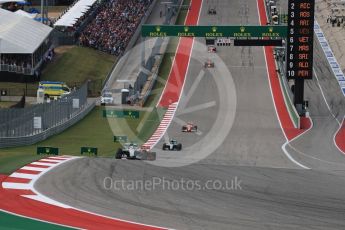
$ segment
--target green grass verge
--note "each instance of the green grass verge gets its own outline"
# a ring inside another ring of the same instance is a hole
[[[102,83],[106,78],[116,60],[116,57],[93,49],[82,47],[72,47],[52,62],[48,63],[42,73],[41,80],[54,81],[62,81],[67,83],[71,88],[76,83],[79,85],[87,80],[97,81],[101,82],[92,90],[97,91],[101,91]],[[37,91],[38,83],[30,83],[26,85],[25,83],[14,83],[0,82],[0,89],[5,89],[9,90],[8,94],[12,96],[14,95],[19,96],[23,95],[26,87],[28,88],[28,95],[35,96]]]
[[[66,52],[60,57],[55,61],[48,64],[45,69],[42,73],[42,80],[64,81],[70,86],[77,82],[83,82],[86,80],[104,80],[107,75],[111,69],[116,59],[114,56],[89,48],[81,47],[73,47]]]
[[[80,147],[85,146],[98,147],[99,156],[113,156],[120,143],[113,143],[113,135],[124,135],[128,136],[129,140],[137,142],[140,144],[147,140],[157,128],[166,109],[159,108],[155,108],[151,111],[141,111],[139,119],[107,119],[102,117],[102,111],[104,108],[97,107],[84,119],[68,129],[61,134],[53,136],[42,142],[35,145],[12,148],[0,149],[0,173],[8,174],[25,165],[41,157],[36,155],[36,150],[37,146],[48,146],[59,147],[60,154],[80,155]],[[112,67],[114,60],[103,53],[86,48],[79,47],[75,47],[68,51],[60,58],[54,64],[48,65],[43,78],[45,80],[59,80],[68,82],[72,75],[74,81],[79,81],[83,79],[97,79],[101,76],[105,77]],[[169,74],[179,39],[177,38],[171,38],[167,48],[167,51],[163,58],[159,73],[161,79],[166,80]],[[146,106],[154,108],[164,87],[164,81],[158,81],[154,88],[155,94],[151,95],[148,100]],[[177,24],[183,24],[188,11],[181,11],[177,20]],[[185,0],[183,4],[189,4],[190,0]],[[106,60],[101,61],[104,57]],[[78,62],[78,66],[74,65]]]
[[[61,226],[43,222],[30,219],[14,215],[9,214],[4,212],[0,212],[0,229],[23,230],[23,229],[28,230],[46,229],[53,230],[60,230],[75,229],[73,228],[63,227]]]
[[[16,104],[18,102],[1,102],[0,100],[0,108],[10,108],[11,106]]]
[[[166,111],[165,109],[161,108],[154,108],[152,112],[148,113],[148,118],[146,119],[138,133],[138,136],[140,140],[145,140],[145,141],[149,139],[155,131],[159,125]]]
[[[7,90],[7,95],[10,96],[22,96],[26,93],[24,92],[27,91],[27,95],[31,95],[32,96],[36,95],[38,86],[38,83],[27,83],[29,84],[21,83],[2,82],[0,82],[0,89],[4,89]]]
[[[187,15],[188,11],[189,10],[181,10],[179,13],[178,18],[177,16],[177,20],[175,24],[178,25],[184,25],[185,19]],[[192,0],[184,0],[183,3],[183,5],[190,5],[191,1]]]
[[[37,160],[43,157],[41,156],[35,155],[33,151],[34,149],[33,147],[32,150],[30,149],[26,152],[20,152],[22,151],[17,152],[13,151],[9,151],[2,149],[0,151],[0,174],[9,174],[16,170],[16,169],[20,168],[29,163]]]
[[[45,156],[40,156],[36,155],[37,146],[45,146],[58,147],[60,155],[64,154],[73,155],[80,155],[80,147],[85,146],[94,147],[98,147],[98,156],[113,157],[117,148],[121,147],[120,143],[113,143],[113,135],[121,136],[124,135],[128,137],[128,140],[141,144],[149,138],[159,124],[162,117],[166,110],[162,109],[155,109],[152,111],[140,111],[139,119],[123,118],[103,118],[102,113],[104,107],[97,107],[81,121],[66,130],[62,133],[51,137],[46,140],[31,146],[27,146],[11,148],[0,149],[0,174],[9,174],[21,167]]]
[[[171,37],[166,52],[163,57],[163,59],[159,69],[158,74],[159,78],[153,87],[151,95],[148,98],[145,104],[145,107],[155,107],[165,86],[165,84],[168,78],[171,68],[173,60],[175,56],[176,51],[179,39],[174,37]]]
[[[143,144],[149,139],[160,123],[161,119],[165,113],[165,109],[161,108],[153,108],[152,111],[140,111],[140,119],[120,119],[108,118],[108,122],[112,130],[115,135],[120,136],[124,135],[127,136],[129,141],[135,142],[139,144]]]

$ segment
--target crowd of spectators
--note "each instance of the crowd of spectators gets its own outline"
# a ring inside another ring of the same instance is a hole
[[[0,57],[0,71],[7,71],[11,72],[24,73],[31,72],[32,67],[32,63],[30,55],[12,54],[1,54]]]
[[[125,51],[126,47],[150,5],[153,0],[108,0],[100,7],[96,17],[88,24],[79,37],[79,44],[90,47],[118,56],[122,54]]]
[[[100,4],[97,0],[93,5],[92,4],[88,10],[80,17],[77,20],[72,27],[61,28],[57,28],[60,30],[71,33],[78,32],[85,21],[96,12],[101,3]],[[75,3],[79,1],[77,0],[68,8],[69,9],[64,10],[62,14],[57,18],[52,21],[52,25],[53,24],[61,18]]]
[[[18,10],[24,10],[24,6],[23,4],[19,4],[15,2],[10,2],[6,3],[3,3],[1,7],[2,8],[12,12],[14,12]]]
[[[344,16],[333,16],[329,15],[326,20],[326,22],[331,24],[333,28],[334,27],[336,26],[338,27],[343,26],[341,27],[345,27],[344,20]]]
[[[34,54],[33,56],[30,54],[0,54],[0,71],[21,72],[25,69],[29,71],[37,66],[35,65],[39,63],[40,63],[41,59],[43,64],[44,64],[50,61],[54,58],[55,54],[54,50],[55,49],[51,48],[47,51],[45,56],[42,55],[44,54]]]
[[[32,64],[31,55],[12,54],[2,54],[0,55],[1,65],[8,65],[16,67],[31,68],[32,66]]]

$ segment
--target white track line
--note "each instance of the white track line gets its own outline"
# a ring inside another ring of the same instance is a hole
[[[29,179],[33,179],[39,176],[37,175],[39,174],[33,174],[19,173],[15,172],[13,173],[8,177],[20,178]]]
[[[2,185],[3,188],[8,189],[13,189],[26,190],[30,190],[31,188],[30,184],[28,183],[21,183],[7,182],[3,182]]]
[[[19,168],[24,170],[39,171],[40,172],[45,171],[46,168],[35,167],[25,166],[21,168]]]
[[[50,161],[50,159],[63,161],[69,159],[68,157],[49,157],[45,159],[49,159]]]
[[[36,161],[38,162],[34,162],[30,163],[33,165],[44,166],[53,166],[57,164],[52,163],[48,163],[40,162]]]
[[[65,160],[48,159],[44,158],[44,159],[39,160],[39,162],[48,162],[46,163],[52,162],[59,163]]]
[[[291,145],[289,144],[293,141],[299,138],[304,135],[308,132],[313,128],[313,123],[311,118],[310,117],[311,126],[305,131],[289,141],[288,139],[284,144],[283,143],[282,149],[286,156],[293,162],[297,165],[301,167],[301,168],[308,169],[312,169],[304,165],[296,160],[290,155],[286,149],[287,144],[288,145],[297,152],[305,156],[309,156],[307,154],[303,153],[300,151],[296,149]]]

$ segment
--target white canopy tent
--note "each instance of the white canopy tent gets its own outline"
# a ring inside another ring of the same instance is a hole
[[[47,38],[51,32],[52,28],[29,18],[6,10],[0,9],[0,54],[30,54],[34,53],[37,49]]]
[[[29,18],[34,19],[37,15],[37,13],[31,14],[25,11],[21,10],[18,10],[14,13],[16,14],[28,17]]]
[[[54,23],[54,26],[58,26],[71,27],[76,23],[78,19],[84,15],[87,11],[97,0],[79,0],[76,4],[69,9],[65,14],[61,16],[61,18]]]
[[[0,0],[0,4],[11,2],[25,2],[27,1],[21,0]]]

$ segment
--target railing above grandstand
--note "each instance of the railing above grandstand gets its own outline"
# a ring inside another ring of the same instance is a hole
[[[19,2],[17,3],[22,2],[26,2],[23,0],[0,0],[0,4],[8,3],[13,2]]]
[[[20,66],[5,64],[1,64],[0,67],[0,71],[13,72],[19,74],[29,75],[33,75],[34,73],[34,69],[32,68],[27,68]]]
[[[85,15],[85,14],[92,6],[97,0],[80,0],[76,2],[75,2],[73,6],[66,11],[54,24],[54,27],[60,26],[63,27],[73,27],[81,17]]]

